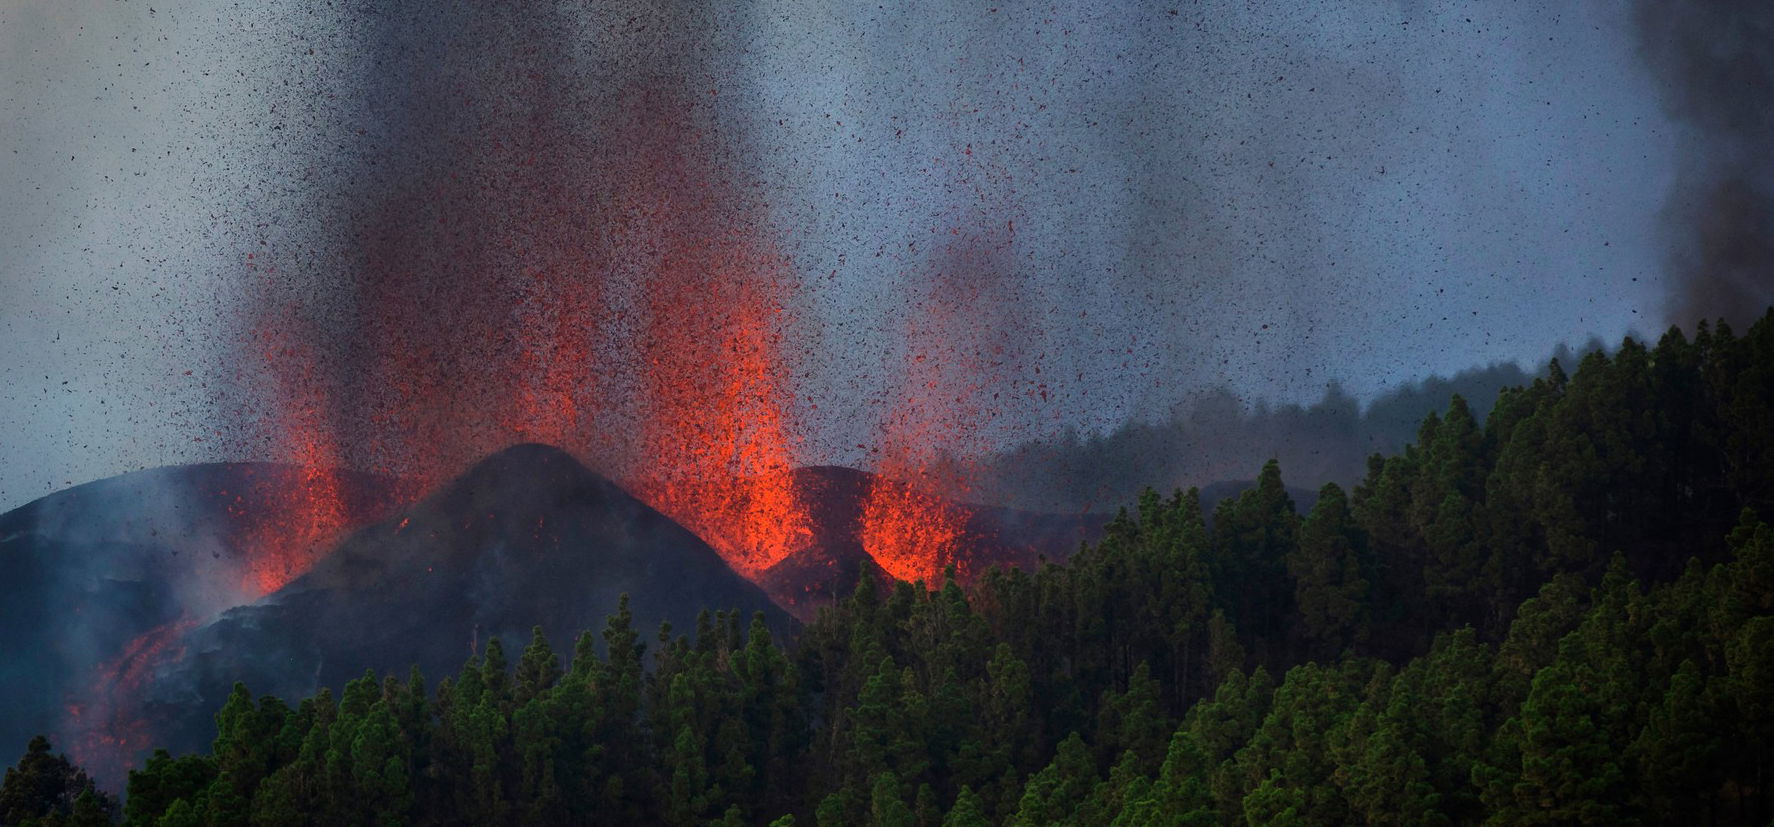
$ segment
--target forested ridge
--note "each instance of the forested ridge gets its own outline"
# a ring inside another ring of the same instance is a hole
[[[965,590],[953,581],[878,590],[870,578],[790,641],[773,640],[762,622],[716,611],[687,633],[637,631],[625,606],[563,658],[540,633],[509,657],[496,638],[452,677],[371,675],[293,704],[238,688],[221,711],[211,754],[154,757],[132,774],[121,808],[38,741],[0,789],[0,823],[145,825],[460,824],[1140,825],[1770,824],[1774,805],[1774,493],[1774,312],[1739,336],[1723,325],[1667,333],[1653,349],[1631,340],[1500,395],[1482,423],[1457,396],[1400,455],[1370,459],[1367,477],[1350,491],[1326,484],[1309,514],[1297,514],[1273,461],[1250,490],[1203,518],[1195,491],[1146,495],[1064,565],[984,573]]]

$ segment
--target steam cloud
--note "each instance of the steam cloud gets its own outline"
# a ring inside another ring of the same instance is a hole
[[[1762,0],[1640,0],[1635,16],[1640,49],[1658,80],[1666,110],[1690,129],[1677,187],[1666,208],[1682,235],[1674,240],[1670,264],[1676,278],[1667,309],[1672,322],[1686,326],[1702,318],[1723,317],[1735,323],[1749,324],[1774,302],[1774,5]]]

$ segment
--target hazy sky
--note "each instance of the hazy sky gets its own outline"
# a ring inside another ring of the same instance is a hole
[[[845,365],[894,362],[908,314],[960,238],[993,238],[993,297],[1019,305],[1018,326],[1055,375],[1056,401],[1038,427],[1103,427],[1165,409],[1191,389],[1223,383],[1252,398],[1313,399],[1334,379],[1362,397],[1407,380],[1500,360],[1538,360],[1560,342],[1662,329],[1665,293],[1658,216],[1676,174],[1676,130],[1661,113],[1621,4],[1610,2],[1084,3],[848,3],[787,0],[738,4],[714,21],[704,56],[719,117],[741,141],[776,240],[795,263],[810,399],[891,394],[877,372]],[[141,467],[252,453],[214,439],[209,384],[231,381],[220,347],[253,243],[294,206],[324,199],[354,161],[327,162],[327,147],[364,117],[354,92],[375,69],[354,4],[177,0],[12,0],[0,7],[0,509],[85,480]],[[807,461],[850,461],[852,421],[812,422]],[[589,21],[622,9],[587,3]]]

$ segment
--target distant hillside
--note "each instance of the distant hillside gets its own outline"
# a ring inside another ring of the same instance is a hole
[[[1369,455],[1394,453],[1416,439],[1418,425],[1426,414],[1443,409],[1452,395],[1459,394],[1474,404],[1476,416],[1483,417],[1501,389],[1527,384],[1535,377],[1511,363],[1466,370],[1450,378],[1434,377],[1381,395],[1365,407],[1334,384],[1313,406],[1253,404],[1225,389],[1212,390],[1178,407],[1163,421],[1131,421],[1105,435],[1068,434],[1018,445],[972,466],[974,493],[983,500],[1035,511],[1074,512],[1082,510],[1109,512],[1134,501],[1144,486],[1168,490],[1239,478],[1273,457],[1289,470],[1289,479],[1312,490],[1327,480],[1349,486],[1363,477]],[[1575,366],[1579,352],[1561,348],[1555,355],[1568,367]]]

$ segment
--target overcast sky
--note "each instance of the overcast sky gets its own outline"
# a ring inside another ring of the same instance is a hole
[[[1193,389],[1223,384],[1250,398],[1309,401],[1335,380],[1362,398],[1412,379],[1502,360],[1537,361],[1559,343],[1662,329],[1665,292],[1658,214],[1675,177],[1676,132],[1660,112],[1621,5],[1612,2],[1080,3],[850,3],[786,0],[734,5],[706,40],[719,116],[741,139],[777,242],[794,262],[810,400],[893,394],[887,373],[918,300],[961,237],[990,238],[995,300],[1018,304],[1017,326],[1051,371],[1056,399],[1026,436],[1067,425],[1098,429],[1165,410]],[[208,459],[269,458],[215,438],[210,385],[231,380],[221,345],[253,242],[287,205],[316,198],[351,168],[324,162],[328,139],[358,118],[352,92],[373,69],[348,4],[179,0],[13,0],[0,6],[0,509],[63,487],[139,467]],[[855,462],[851,419],[807,421],[808,461]]]

